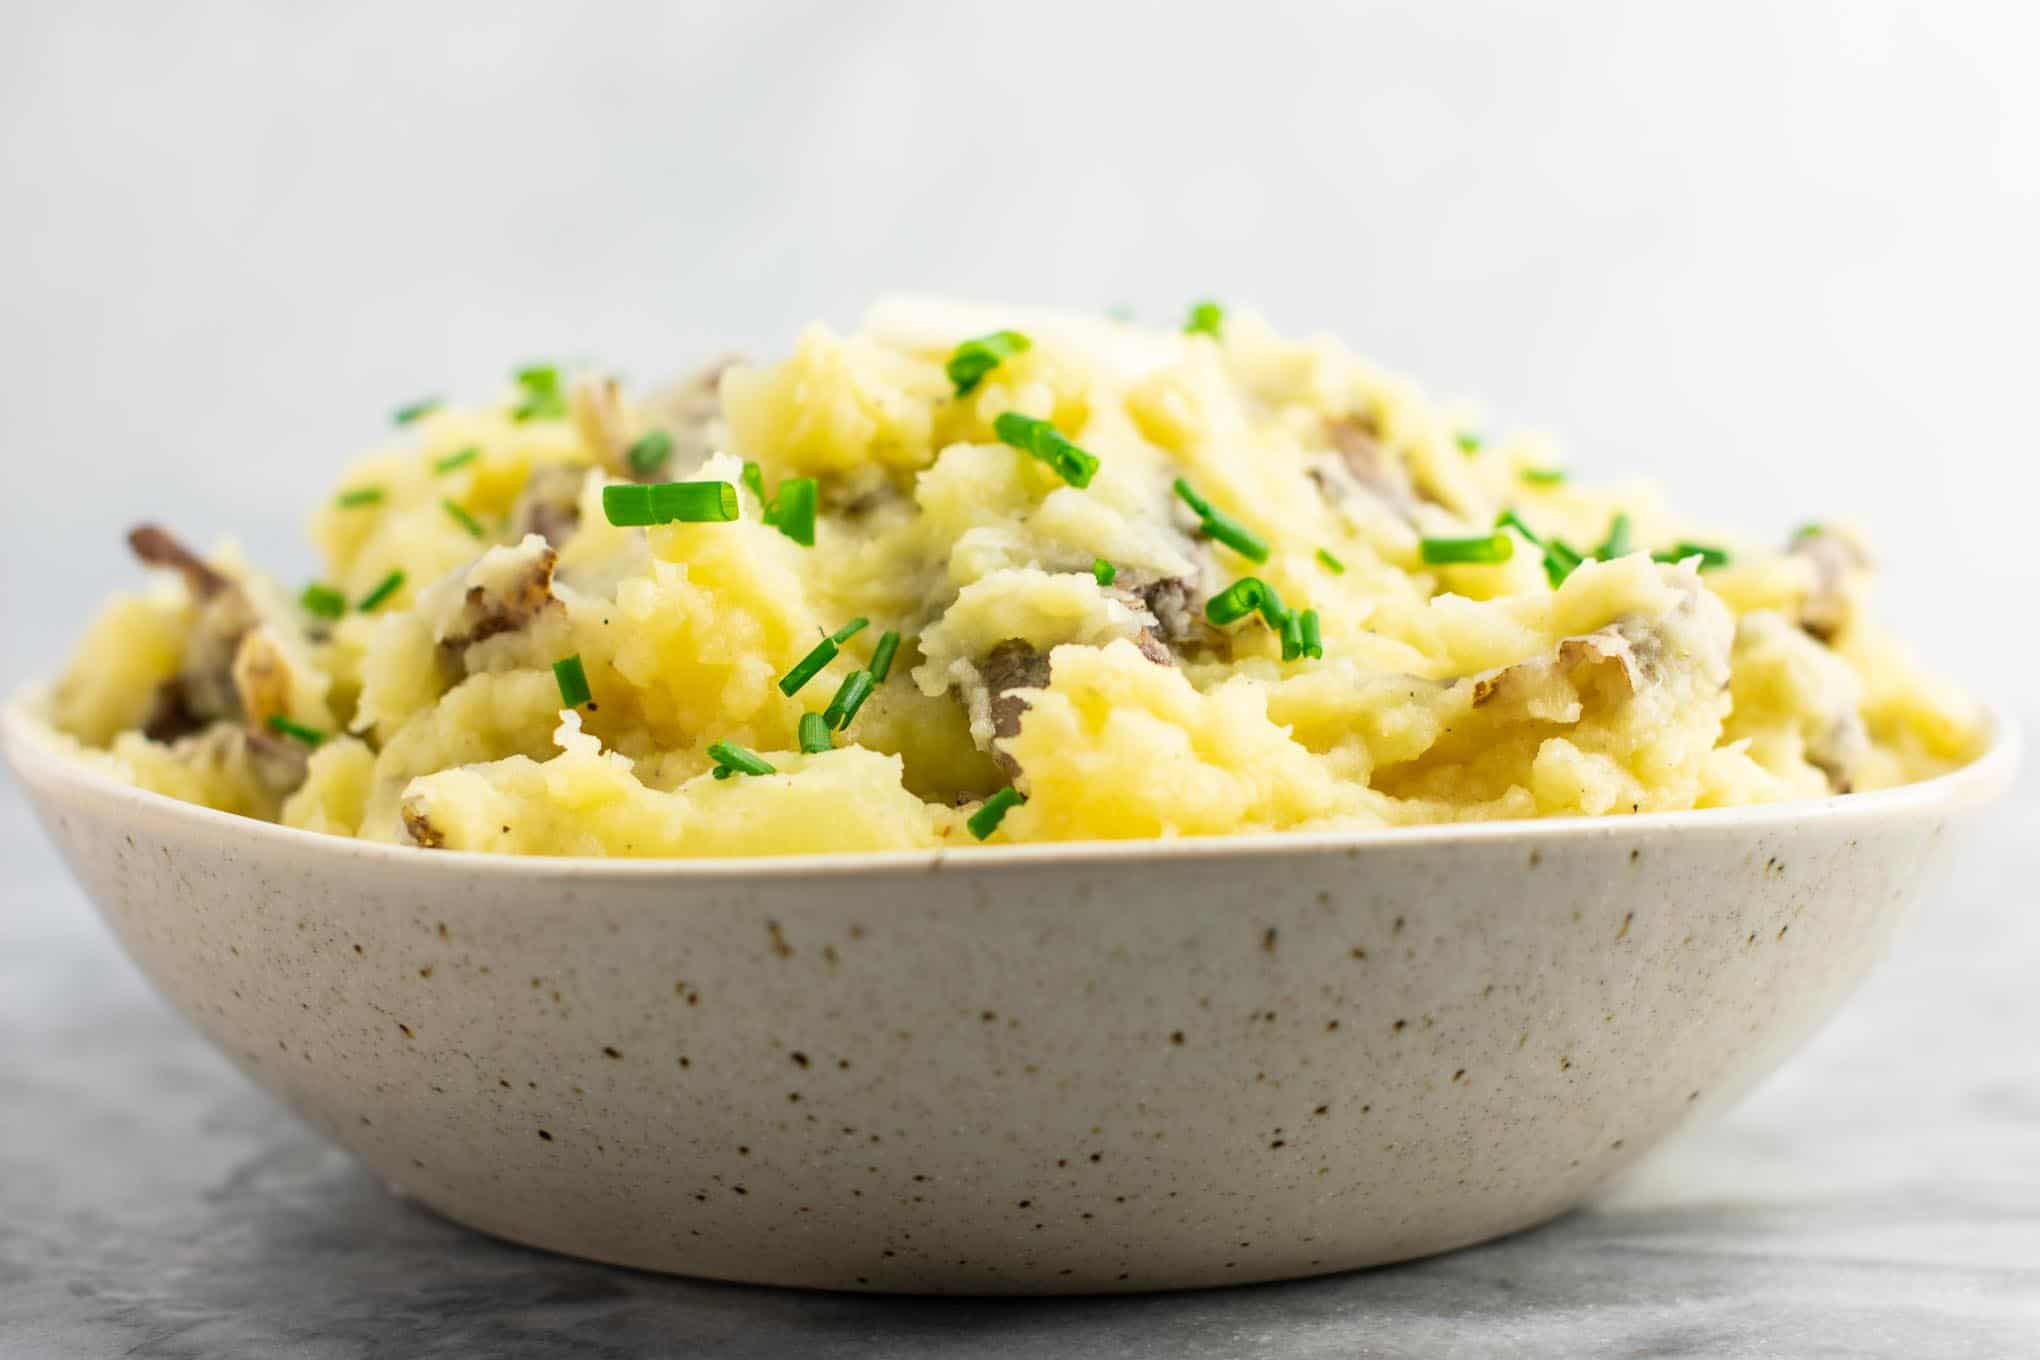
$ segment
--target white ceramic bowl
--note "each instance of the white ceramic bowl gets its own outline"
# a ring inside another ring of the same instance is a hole
[[[1990,753],[1957,774],[1899,790],[1795,804],[1701,813],[1162,843],[1113,843],[764,861],[640,862],[522,860],[359,844],[230,817],[122,786],[63,755],[25,701],[0,719],[7,751],[52,836],[133,957],[177,1006],[253,1078],[392,1184],[461,1223],[542,1248],[650,1269],[760,1283],[917,1293],[1141,1290],[1277,1279],[1417,1257],[1534,1225],[1565,1210],[1695,1112],[1731,1100],[1807,1037],[1861,979],[1950,851],[1952,821],[2008,784],[2017,743],[2003,723]]]

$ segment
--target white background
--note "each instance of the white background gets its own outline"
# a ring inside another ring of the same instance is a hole
[[[877,293],[908,288],[1176,316],[1195,295],[1259,306],[1286,329],[1332,329],[1449,395],[1480,395],[1496,417],[1557,428],[1583,471],[1656,476],[1682,505],[1765,534],[1811,516],[1856,515],[1874,531],[1887,567],[1886,611],[1965,682],[2025,708],[2040,560],[2033,418],[2040,230],[2040,22],[2029,5],[998,4],[80,5],[16,2],[0,58],[0,639],[0,684],[49,668],[103,592],[136,579],[118,536],[138,516],[161,516],[202,542],[231,532],[290,579],[310,569],[300,524],[346,454],[382,433],[388,409],[425,391],[489,392],[509,365],[536,355],[596,355],[647,377],[735,344],[769,351],[815,316],[848,326]]]

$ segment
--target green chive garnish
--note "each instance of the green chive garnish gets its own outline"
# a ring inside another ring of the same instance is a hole
[[[384,488],[377,486],[370,486],[343,491],[336,498],[336,504],[342,508],[359,508],[382,503],[386,494]]]
[[[294,739],[311,749],[317,749],[326,739],[325,734],[317,730],[297,723],[280,714],[269,716],[266,725],[271,732]]]
[[[1098,585],[1102,587],[1111,585],[1116,578],[1117,570],[1114,565],[1101,558],[1095,558],[1091,568],[1092,573]]]
[[[1222,307],[1214,301],[1204,300],[1191,305],[1183,330],[1187,334],[1205,334],[1216,340],[1222,339],[1224,313]]]
[[[1566,578],[1583,563],[1585,557],[1560,538],[1552,537],[1544,545],[1544,563],[1548,578],[1554,587],[1563,583]]]
[[[1563,484],[1567,478],[1567,472],[1561,468],[1523,468],[1520,473],[1521,480],[1528,484],[1546,486]]]
[[[804,657],[777,683],[784,695],[791,697],[833,660],[838,653],[837,643],[833,639],[825,638]]]
[[[471,445],[436,460],[433,465],[434,474],[444,476],[474,462],[480,455],[481,451],[480,447]]]
[[[844,643],[868,626],[868,619],[862,616],[857,616],[847,623],[834,633],[829,636],[830,640],[838,644]]]
[[[582,659],[578,654],[556,662],[553,667],[563,706],[567,708],[578,708],[590,702],[592,695],[586,676]]]
[[[1593,556],[1602,560],[1612,560],[1627,555],[1632,549],[1630,516],[1624,512],[1618,512],[1613,516],[1606,538],[1594,550]]]
[[[339,591],[323,584],[313,584],[306,587],[299,601],[306,612],[320,618],[337,620],[345,614],[347,606],[345,596]]]
[[[407,425],[416,421],[438,409],[442,402],[437,396],[420,400],[398,408],[393,414],[393,422],[400,426]]]
[[[1032,344],[1025,335],[1007,329],[961,342],[945,365],[947,374],[955,386],[955,395],[961,397],[973,391],[985,377],[1006,359],[1028,350]]]
[[[669,433],[662,430],[655,430],[642,436],[631,444],[626,451],[625,458],[632,470],[642,476],[654,473],[668,462],[672,453],[672,439]]]
[[[1260,612],[1264,620],[1271,628],[1279,630],[1290,613],[1275,587],[1263,581],[1261,588]]]
[[[1176,478],[1173,484],[1174,491],[1199,517],[1207,536],[1232,548],[1251,561],[1258,563],[1265,562],[1269,556],[1269,547],[1261,538],[1239,521],[1217,509],[1193,489],[1184,478]]]
[[[1824,527],[1820,522],[1807,522],[1796,527],[1791,534],[1791,540],[1795,542],[1819,535],[1826,531]]]
[[[1203,519],[1203,527],[1209,537],[1231,548],[1249,560],[1259,564],[1268,560],[1270,551],[1267,543],[1243,524],[1221,511],[1214,509]]]
[[[1303,655],[1315,659],[1322,659],[1323,653],[1319,613],[1314,608],[1301,611],[1301,642]]]
[[[1730,554],[1724,549],[1709,545],[1681,542],[1671,550],[1652,553],[1653,558],[1659,562],[1676,563],[1695,556],[1700,558],[1699,569],[1703,571],[1723,567],[1730,563]]]
[[[804,546],[814,546],[816,512],[818,500],[818,481],[813,478],[793,478],[782,481],[777,492],[768,498],[761,468],[755,461],[745,461],[739,479],[760,503],[763,522],[778,529],[788,537]]]
[[[719,763],[712,768],[712,777],[718,781],[728,780],[735,772],[730,766]]]
[[[357,607],[360,612],[370,612],[389,600],[404,584],[406,578],[403,570],[394,570],[362,599]]]
[[[803,754],[817,754],[829,751],[834,746],[828,723],[822,714],[809,712],[803,714],[800,720],[798,731],[799,748]]]
[[[1011,809],[1026,802],[1026,797],[1010,786],[991,795],[978,810],[967,821],[967,828],[976,840],[984,841],[995,832],[1006,815]]]
[[[1301,617],[1297,614],[1286,614],[1283,619],[1280,628],[1281,654],[1283,660],[1288,661],[1300,659],[1304,653],[1304,642]]]
[[[1466,432],[1459,432],[1454,435],[1455,441],[1462,452],[1469,456],[1477,454],[1483,445],[1482,437],[1476,433]]]
[[[846,728],[858,709],[869,696],[875,686],[870,671],[857,670],[847,677],[824,711],[824,717],[831,728],[838,730]]]
[[[1051,423],[1012,412],[1004,412],[994,420],[994,432],[1001,442],[1034,456],[1050,466],[1065,482],[1080,489],[1088,486],[1099,467],[1097,459],[1055,430]]]
[[[443,508],[451,518],[472,536],[478,539],[485,537],[486,532],[482,524],[468,511],[450,498],[445,498],[441,503]]]
[[[720,769],[725,769],[750,775],[765,775],[775,773],[775,768],[756,754],[747,749],[729,742],[717,742],[708,747],[708,754],[717,760]],[[717,778],[728,777],[718,772]]]
[[[1498,532],[1487,535],[1467,537],[1424,538],[1420,540],[1421,561],[1430,565],[1467,564],[1496,564],[1509,560],[1513,553],[1513,540],[1506,534]]]
[[[738,518],[738,502],[735,487],[723,480],[650,484],[614,484],[603,487],[604,513],[611,524],[624,527],[657,525],[678,522],[728,522]]]
[[[1245,577],[1236,581],[1208,600],[1205,609],[1207,619],[1215,625],[1227,626],[1258,611],[1265,611],[1273,593],[1262,581],[1254,577]],[[1275,607],[1279,621],[1281,605],[1278,598]]]
[[[1335,575],[1344,574],[1346,568],[1342,561],[1326,549],[1322,548],[1317,550],[1316,556],[1320,563]]]
[[[815,542],[815,527],[818,496],[818,483],[816,478],[785,479],[765,511],[765,521],[802,546],[812,547]]]
[[[1561,540],[1554,538],[1548,541],[1539,536],[1512,510],[1505,510],[1496,519],[1496,529],[1513,528],[1541,552],[1548,579],[1553,588],[1558,587],[1583,560],[1581,555]]]
[[[525,395],[512,412],[512,419],[519,422],[563,417],[567,410],[559,369],[552,365],[532,365],[519,370],[514,378]]]
[[[882,683],[886,680],[900,642],[900,635],[895,630],[887,630],[880,638],[874,650],[871,663],[869,667],[875,682]]]

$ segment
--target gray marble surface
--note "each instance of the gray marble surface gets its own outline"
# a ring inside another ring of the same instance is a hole
[[[13,788],[0,789],[0,862],[8,866],[0,925],[0,1355],[9,1360],[110,1356],[317,1358],[585,1355],[1044,1357],[1775,1356],[2007,1357],[2040,1354],[2040,914],[2040,800],[2033,775],[1976,830],[1964,864],[1845,1013],[1739,1110],[1663,1149],[1595,1203],[1540,1231],[1415,1265],[1294,1284],[1149,1298],[1012,1301],[872,1299],[695,1283],[585,1264],[483,1239],[396,1198],[243,1080],[154,995],[98,927]]]

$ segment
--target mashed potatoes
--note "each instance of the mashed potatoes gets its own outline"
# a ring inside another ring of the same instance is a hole
[[[547,855],[718,856],[1313,829],[1714,807],[1884,787],[1938,774],[1976,753],[1981,722],[1967,700],[1925,677],[1863,614],[1869,555],[1845,528],[1816,525],[1771,551],[1682,522],[1645,489],[1576,482],[1537,436],[1483,437],[1410,385],[1324,339],[1296,342],[1207,306],[1181,334],[1062,314],[902,303],[881,306],[848,338],[817,325],[775,364],[724,363],[635,399],[608,378],[531,368],[497,405],[405,411],[397,443],[355,462],[311,525],[325,568],[303,595],[281,588],[227,550],[202,559],[153,526],[132,536],[137,555],[173,575],[107,607],[49,700],[52,724],[123,778],[174,797],[332,834],[429,847]]]

